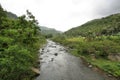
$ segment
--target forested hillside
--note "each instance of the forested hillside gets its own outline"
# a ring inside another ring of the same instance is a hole
[[[7,17],[15,19],[19,18],[16,16],[18,15],[11,13],[13,12],[7,12],[6,10],[5,14],[6,12]]]
[[[98,19],[90,21],[83,25],[75,28],[73,28],[70,30],[69,30],[63,34],[59,36],[53,38],[53,40],[60,43],[69,48],[71,53],[74,55],[79,56],[86,61],[91,65],[96,66],[100,69],[106,72],[110,75],[112,75],[118,78],[118,80],[120,79],[120,45],[120,14],[116,14],[100,19]]]
[[[45,43],[45,39],[41,34],[39,27],[36,25],[38,25],[37,21],[36,21],[34,16],[28,11],[27,10],[27,15],[19,16],[21,17],[16,18],[16,16],[6,13],[6,12],[0,5],[0,80],[32,80],[32,77],[36,74],[30,69],[33,67],[37,67],[36,62],[38,59],[38,51],[41,45]]]
[[[52,37],[58,35],[63,33],[60,31],[58,31],[52,28],[48,28],[43,26],[40,26],[41,32],[41,33],[47,37],[47,38]]]
[[[120,13],[116,14],[114,14],[107,17],[102,18],[100,19],[96,19],[88,22],[82,25],[75,28],[73,28],[69,30],[66,32],[64,33],[68,36],[84,36],[91,35],[95,35],[99,36],[105,34],[103,35],[107,35],[118,34],[116,33],[120,32]]]

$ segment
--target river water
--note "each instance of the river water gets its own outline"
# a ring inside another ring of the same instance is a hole
[[[52,41],[48,40],[47,42],[48,42],[46,46],[42,49],[41,50],[40,62],[41,62],[40,72],[40,76],[37,77],[36,80],[108,80],[103,77],[103,76],[98,73],[94,71],[93,71],[82,63],[82,60],[78,57],[76,57],[67,52],[65,48],[62,46]]]

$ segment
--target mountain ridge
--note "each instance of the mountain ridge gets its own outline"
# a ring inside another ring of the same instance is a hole
[[[62,32],[57,30],[53,28],[49,28],[45,26],[40,26],[41,32],[42,34],[47,35],[51,34],[54,35],[61,34]]]
[[[106,34],[104,35],[112,34],[112,31],[114,33],[118,33],[120,31],[119,27],[120,23],[120,13],[116,13],[118,14],[113,14],[106,17],[103,17],[99,19],[95,19],[87,22],[88,23],[83,24],[83,25],[72,28],[69,30],[63,33],[66,34],[68,36],[85,36],[91,34],[99,35]],[[117,29],[119,30],[116,30]]]

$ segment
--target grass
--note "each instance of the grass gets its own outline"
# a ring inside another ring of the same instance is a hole
[[[84,56],[84,58],[85,60],[93,65],[98,67],[108,73],[116,77],[120,77],[120,62],[111,61],[106,59],[102,59],[102,58],[92,60],[90,57],[91,56]]]
[[[79,57],[80,56],[77,52],[77,49],[73,49],[75,50],[70,50],[70,53],[75,56]]]
[[[91,38],[83,37],[79,37],[63,38],[65,39],[61,38],[61,40],[59,37],[59,41],[56,39],[57,40],[52,39],[57,42],[59,42],[64,45],[64,46],[68,46],[70,50],[70,53],[75,56],[83,56],[87,62],[91,63],[91,64],[96,66],[103,70],[104,71],[116,77],[120,77],[120,62],[116,61],[112,61],[108,59],[108,55],[112,53],[113,54],[120,53],[120,41],[119,43],[120,37],[118,36],[98,36],[100,37]],[[96,60],[95,58],[94,61],[91,57],[91,55],[95,55]]]

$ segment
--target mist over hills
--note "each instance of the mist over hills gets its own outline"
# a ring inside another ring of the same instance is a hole
[[[53,28],[49,28],[44,26],[40,26],[41,32],[42,34],[46,35],[50,34],[55,35],[63,33],[62,32],[57,30]]]

